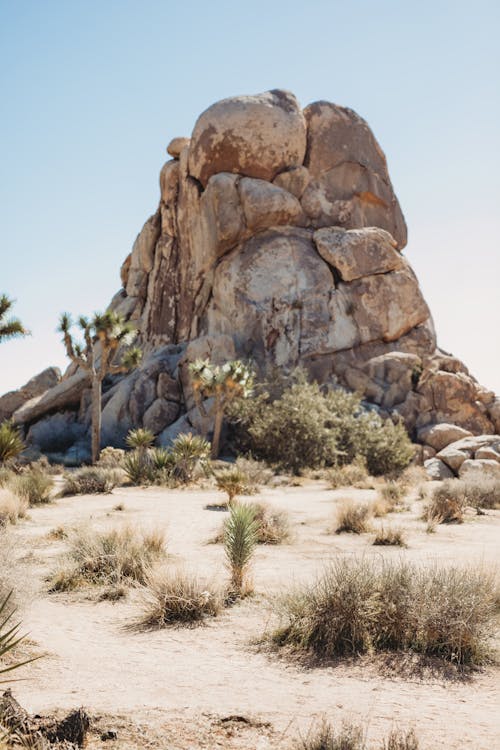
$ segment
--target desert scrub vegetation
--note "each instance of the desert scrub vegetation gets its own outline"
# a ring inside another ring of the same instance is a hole
[[[84,467],[72,472],[67,472],[64,476],[64,482],[61,491],[61,496],[70,496],[84,494],[110,494],[113,488],[121,484],[121,477],[119,471],[115,469],[100,468],[101,467]]]
[[[445,523],[462,523],[467,509],[475,510],[477,514],[482,514],[486,509],[500,509],[500,479],[486,477],[471,479],[449,479],[442,482],[433,491],[424,508],[423,517],[430,525]]]
[[[115,448],[111,446],[108,446],[101,450],[97,465],[98,467],[103,468],[112,469],[121,468],[125,453],[124,449]]]
[[[334,530],[336,534],[347,532],[348,533],[361,534],[369,531],[371,527],[370,523],[373,513],[371,505],[350,499],[346,499],[340,502],[336,510],[335,523]]]
[[[407,548],[406,534],[401,528],[395,527],[386,527],[382,526],[377,531],[373,543],[374,546],[398,546],[402,548]]]
[[[178,624],[194,624],[202,622],[205,618],[218,616],[223,606],[223,594],[218,588],[201,581],[194,575],[181,569],[171,569],[160,568],[149,573],[141,591],[141,613],[134,624],[140,628],[160,628]]]
[[[13,425],[11,421],[5,420],[0,425],[0,465],[4,465],[7,464],[19,456],[25,448],[25,445],[18,428]]]
[[[400,473],[409,464],[413,456],[413,449],[403,424],[383,420],[376,412],[364,408],[358,396],[339,388],[331,389],[322,388],[316,383],[308,383],[304,373],[299,372],[292,375],[292,383],[271,396],[264,386],[255,389],[255,395],[243,400],[236,399],[231,405],[229,417],[236,445],[243,451],[250,452],[255,458],[264,460],[282,470],[298,474],[302,470],[350,464],[358,457],[365,458],[368,472],[373,475]]]
[[[372,486],[366,464],[366,460],[362,457],[358,457],[352,463],[333,467],[327,471],[327,480],[330,488],[335,489],[352,486],[362,489],[370,488]]]
[[[257,544],[277,545],[287,543],[291,541],[292,537],[291,525],[289,516],[286,511],[272,507],[264,503],[251,502],[246,505],[253,510],[255,520],[257,524]],[[223,543],[226,522],[224,522],[220,531],[211,541],[214,543]]]
[[[247,493],[248,478],[236,465],[235,467],[227,468],[214,473],[215,482],[218,489],[225,493],[227,497],[227,505],[231,506],[237,496]]]
[[[425,567],[403,562],[386,561],[369,558],[342,558],[334,561],[314,583],[293,590],[279,599],[276,605],[281,624],[271,635],[272,642],[279,647],[287,646],[295,650],[309,652],[320,658],[332,658],[391,650],[409,650],[428,656],[436,656],[460,666],[481,664],[488,660],[497,608],[495,578],[491,572],[479,568],[439,567]]]
[[[19,519],[25,517],[28,507],[28,503],[26,499],[20,497],[8,488],[0,488],[0,527],[4,527],[8,524],[16,524]]]
[[[248,576],[249,568],[258,540],[258,525],[254,508],[250,505],[240,503],[230,506],[230,514],[224,525],[223,541],[226,563],[230,573],[230,589],[229,596],[235,598],[247,595],[252,592],[252,586]]]
[[[46,473],[43,469],[33,466],[18,474],[12,481],[10,487],[21,499],[26,501],[30,506],[48,503],[52,500],[54,485],[54,480],[52,476]]]
[[[108,531],[98,531],[90,526],[83,526],[68,532],[67,538],[68,550],[57,570],[49,578],[49,588],[50,592],[71,590],[89,584],[113,585],[135,582],[144,584],[153,565],[165,559],[166,553],[164,534],[162,530],[145,531],[126,526]]]
[[[419,750],[419,742],[413,729],[406,730],[392,729],[386,739],[377,744],[367,744],[366,734],[361,725],[350,722],[343,722],[337,731],[330,723],[323,719],[323,720],[313,725],[305,738],[301,738],[293,745],[293,750]]]
[[[204,438],[190,433],[177,435],[170,449],[160,448],[151,448],[150,438],[155,439],[149,431],[140,429],[130,432],[127,439],[130,446],[135,446],[132,451],[126,453],[122,461],[123,468],[129,482],[134,485],[158,484],[171,487],[192,482],[198,472],[206,470],[210,453],[210,445]]]

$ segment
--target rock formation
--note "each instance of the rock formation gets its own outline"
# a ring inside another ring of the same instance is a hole
[[[402,252],[408,240],[405,221],[390,180],[385,156],[366,122],[351,110],[322,100],[301,109],[292,93],[276,90],[259,95],[230,98],[213,104],[197,120],[191,138],[173,138],[166,151],[173,157],[161,168],[159,209],[145,223],[121,269],[122,287],[109,306],[135,322],[145,355],[143,365],[129,376],[109,381],[103,401],[103,443],[119,445],[130,427],[149,426],[163,444],[180,430],[197,427],[186,363],[200,356],[220,361],[236,356],[252,360],[261,372],[273,365],[288,370],[300,365],[321,383],[335,381],[360,393],[384,414],[400,413],[414,439],[425,445],[423,457],[448,467],[441,453],[458,436],[500,433],[500,399],[477,383],[462,362],[437,348],[432,318],[413,271]],[[81,431],[89,422],[88,384],[84,375],[70,367],[62,381],[13,410],[14,421],[25,426],[28,438],[37,444],[37,433],[65,431],[76,435],[72,450],[85,450]]]

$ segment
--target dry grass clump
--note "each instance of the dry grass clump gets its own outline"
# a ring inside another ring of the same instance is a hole
[[[500,480],[487,477],[473,479],[449,479],[442,482],[439,486],[435,488],[430,499],[424,509],[423,517],[431,526],[441,523],[462,523],[467,508],[475,509],[479,515],[486,509],[500,509]]]
[[[242,456],[238,456],[235,462],[235,466],[247,476],[247,494],[256,494],[259,490],[260,486],[268,485],[274,476],[273,470],[267,466],[265,462]]]
[[[123,464],[123,460],[125,456],[125,452],[123,449],[115,448],[111,446],[106,446],[100,453],[97,465],[101,468],[112,469],[117,468],[121,468]]]
[[[454,479],[450,479],[442,482],[435,488],[429,501],[424,508],[423,517],[431,526],[436,524],[447,523],[462,523],[464,518],[465,511],[468,504],[465,492],[465,483]]]
[[[81,494],[109,494],[115,486],[119,485],[121,477],[117,470],[97,467],[85,467],[73,472],[67,473],[64,478],[64,484],[61,493],[62,496],[71,496]]]
[[[171,570],[165,569],[158,569],[147,576],[143,592],[142,615],[136,623],[137,627],[148,628],[159,628],[179,624],[190,624],[199,623],[208,617],[214,617],[219,614],[223,606],[223,596],[221,591],[203,582],[188,572],[178,569]]]
[[[352,723],[343,722],[340,728],[337,732],[329,722],[323,720],[317,725],[312,727],[306,738],[301,738],[294,746],[294,750],[368,750],[365,733],[360,725]],[[370,745],[375,750],[418,750],[419,744],[417,737],[413,729],[405,731],[397,729],[393,729],[380,745]]]
[[[292,537],[291,525],[289,515],[285,510],[278,509],[263,503],[252,502],[247,504],[253,511],[255,520],[258,526],[257,531],[257,543],[261,544],[278,545],[290,542]],[[212,541],[215,543],[223,543],[224,537],[225,522],[221,530]]]
[[[381,487],[379,491],[381,499],[385,502],[389,512],[393,512],[402,509],[402,501],[406,493],[406,486],[400,482],[394,481],[388,481]]]
[[[54,481],[53,477],[45,473],[45,471],[37,467],[33,467],[15,477],[10,486],[15,493],[22,499],[26,501],[30,506],[38,504],[43,504],[51,502],[54,485]]]
[[[357,458],[353,463],[342,466],[330,468],[327,472],[327,479],[330,489],[336,489],[346,487],[354,486],[360,489],[367,489],[372,487],[372,481],[369,475],[366,465],[366,461],[362,458]]]
[[[428,568],[404,562],[382,561],[355,557],[338,559],[312,584],[293,591],[278,600],[277,610],[281,618],[281,626],[270,636],[276,645],[312,652],[318,657],[327,658],[378,651],[408,649],[425,655],[436,656],[458,665],[476,665],[487,661],[496,613],[496,590],[494,576],[485,570],[458,567],[442,568],[436,566]]]
[[[345,532],[359,534],[364,533],[370,530],[370,523],[373,513],[371,506],[365,503],[360,503],[350,499],[346,499],[340,503],[336,513],[336,518],[335,533],[338,534]]]
[[[405,533],[402,529],[393,527],[385,528],[383,525],[377,532],[372,545],[379,546],[398,546],[404,548],[408,547]]]
[[[20,497],[6,487],[7,488],[0,488],[0,527],[6,526],[8,523],[16,524],[19,518],[24,518],[28,507],[28,503],[26,499]]]
[[[160,530],[144,531],[127,526],[107,531],[98,531],[87,525],[73,530],[68,535],[69,550],[61,566],[50,578],[50,591],[66,591],[88,584],[116,585],[122,582],[145,582],[152,566],[166,556],[164,532]]]

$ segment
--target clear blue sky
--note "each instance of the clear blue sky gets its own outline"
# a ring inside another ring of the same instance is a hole
[[[440,345],[464,359],[473,373],[486,385],[500,392],[500,44],[500,3],[496,0],[456,1],[355,0],[331,1],[178,2],[149,0],[0,0],[1,179],[0,184],[0,290],[17,299],[15,311],[34,333],[30,339],[2,344],[0,351],[0,393],[18,386],[48,364],[66,365],[56,328],[59,312],[85,313],[104,308],[119,285],[119,269],[145,219],[155,210],[159,198],[158,177],[169,139],[190,134],[197,115],[218,98],[281,87],[293,90],[303,105],[320,98],[352,107],[368,120],[388,157],[391,176],[409,225],[409,256],[434,315]]]

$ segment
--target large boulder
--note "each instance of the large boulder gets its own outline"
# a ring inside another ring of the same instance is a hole
[[[271,180],[280,172],[288,168],[302,165],[306,149],[306,127],[304,118],[294,94],[280,90],[273,90],[260,95],[233,97],[217,102],[202,113],[195,124],[189,147],[189,173],[205,187],[210,176],[219,172],[231,172],[267,180]]]
[[[0,422],[11,418],[15,411],[19,409],[26,403],[34,398],[39,397],[59,383],[61,379],[61,373],[58,367],[49,367],[44,370],[30,379],[27,383],[17,390],[9,392],[0,397]]]

